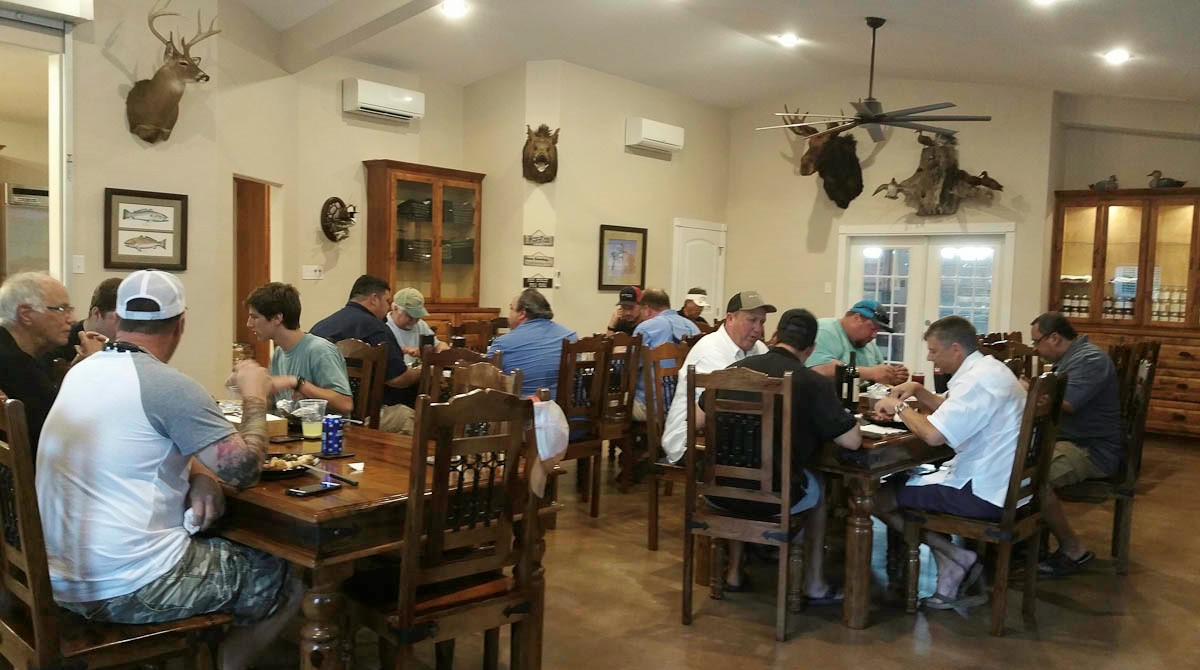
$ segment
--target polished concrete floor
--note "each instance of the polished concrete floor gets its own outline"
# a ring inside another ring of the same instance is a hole
[[[548,533],[545,562],[547,590],[544,669],[681,668],[729,670],[733,668],[932,668],[1189,668],[1200,666],[1200,535],[1188,529],[1200,518],[1200,440],[1151,439],[1147,444],[1135,510],[1131,568],[1127,576],[1115,576],[1107,553],[1113,506],[1069,505],[1069,511],[1087,545],[1099,556],[1082,574],[1057,581],[1038,581],[1037,628],[1027,628],[1020,617],[1021,591],[1010,590],[1007,636],[995,639],[988,634],[990,607],[977,607],[964,617],[949,610],[906,615],[901,606],[886,603],[881,577],[883,533],[876,532],[876,588],[870,629],[855,632],[840,625],[840,607],[811,608],[793,618],[789,642],[774,641],[774,574],[772,565],[751,566],[754,590],[711,601],[705,588],[695,591],[695,618],[691,627],[680,624],[682,495],[665,499],[660,551],[646,550],[645,486],[621,495],[610,483],[604,492],[600,519],[591,519],[575,497],[573,476],[562,477],[564,507],[557,530]],[[479,636],[459,641],[455,667],[478,667],[481,642]],[[840,581],[839,534],[831,532],[830,576]],[[370,640],[361,635],[360,666],[375,667]],[[432,666],[432,650],[422,648],[419,658]],[[507,667],[507,630],[503,634],[502,667]]]

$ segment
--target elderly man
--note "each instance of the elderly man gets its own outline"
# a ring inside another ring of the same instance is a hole
[[[61,359],[72,361],[81,354],[81,350],[75,348],[81,344],[82,333],[100,333],[106,340],[115,338],[117,323],[117,316],[115,311],[116,291],[122,279],[118,277],[111,277],[101,282],[93,291],[87,316],[73,325],[66,345],[54,349],[46,355],[47,360]]]
[[[808,551],[803,589],[809,605],[837,604],[844,600],[844,595],[824,580],[824,545],[827,514],[821,479],[806,467],[824,442],[831,441],[845,449],[857,449],[861,444],[861,434],[856,420],[843,409],[831,381],[806,367],[805,359],[812,351],[818,328],[817,320],[807,309],[793,309],[783,312],[767,353],[747,357],[731,365],[779,377],[791,371],[793,392],[791,412],[791,513],[796,514],[812,510],[805,520],[804,532]],[[710,498],[716,505],[753,518],[770,519],[779,515],[779,505],[723,498]],[[730,542],[730,557],[726,574],[726,588],[738,592],[745,587],[741,570],[743,542]],[[782,463],[782,434],[775,430],[774,463]],[[774,485],[776,491],[782,490],[780,472],[776,469]]]
[[[234,375],[243,398],[242,432],[236,432],[201,385],[168,365],[185,331],[185,294],[178,277],[151,269],[133,273],[120,284],[116,307],[119,318],[117,338],[76,366],[64,381],[59,397],[46,420],[38,457],[36,484],[54,597],[61,606],[94,621],[137,624],[169,621],[214,612],[232,613],[235,625],[222,646],[222,668],[245,669],[300,609],[300,581],[290,576],[286,561],[217,537],[191,538],[189,534],[210,526],[223,509],[222,493],[209,471],[231,486],[244,487],[257,483],[267,444],[265,412],[272,385],[266,371],[252,361],[240,361]]]
[[[400,402],[396,392],[413,386],[420,381],[420,368],[408,368],[399,344],[384,321],[392,303],[392,295],[386,280],[363,274],[354,282],[348,301],[344,307],[318,322],[310,329],[310,333],[327,339],[335,343],[345,339],[358,339],[372,346],[384,343],[388,345],[384,404],[381,413],[379,430],[411,435],[413,429],[414,413],[413,408]]]
[[[1120,465],[1122,442],[1117,376],[1114,364],[1104,351],[1089,342],[1087,336],[1079,335],[1066,317],[1056,312],[1046,312],[1031,322],[1031,342],[1040,359],[1054,364],[1054,371],[1068,376],[1053,459],[1049,471],[1051,491],[1047,497],[1044,513],[1049,530],[1058,539],[1058,550],[1039,566],[1039,571],[1050,576],[1065,576],[1078,571],[1094,558],[1071,527],[1061,503],[1053,490],[1088,479],[1100,479],[1112,476]]]
[[[865,380],[890,385],[902,383],[908,379],[909,371],[902,365],[884,364],[884,356],[874,340],[880,330],[890,333],[894,331],[890,324],[890,318],[875,300],[861,300],[853,305],[841,318],[819,318],[819,330],[814,351],[807,361],[807,365],[819,373],[832,378],[837,366],[848,364],[852,351],[856,354],[856,364],[860,377]]]
[[[661,443],[667,459],[672,463],[680,461],[686,450],[687,393],[682,392],[686,385],[688,367],[695,365],[697,373],[705,373],[724,368],[751,355],[765,354],[768,348],[762,343],[766,314],[777,312],[775,306],[765,303],[757,291],[743,291],[732,296],[727,305],[727,312],[723,325],[699,341],[689,352],[679,372],[677,390],[668,411]],[[695,403],[697,396],[689,400]]]
[[[421,336],[434,337],[434,346],[436,353],[450,348],[447,343],[437,339],[434,330],[423,320],[429,313],[425,307],[424,297],[418,289],[410,287],[398,290],[393,297],[390,311],[385,322],[405,354],[405,363],[410,366],[417,364],[420,354],[420,340]]]
[[[523,372],[522,396],[533,396],[540,387],[549,388],[552,397],[556,397],[559,368],[563,339],[573,342],[578,340],[577,333],[553,321],[554,314],[547,299],[537,290],[530,288],[515,296],[510,304],[508,317],[511,331],[496,338],[488,348],[488,356],[497,351],[503,351],[503,363],[507,374],[518,368]]]
[[[10,398],[21,400],[25,406],[30,442],[35,454],[43,424],[59,390],[50,373],[46,356],[51,351],[66,344],[71,332],[73,310],[65,287],[57,280],[45,274],[29,272],[12,275],[0,287],[0,390]],[[85,356],[99,349],[106,339],[101,334],[84,331],[80,339],[81,355]]]
[[[354,404],[345,362],[336,346],[327,340],[300,330],[301,303],[298,291],[290,284],[272,282],[253,290],[245,300],[248,313],[247,326],[260,341],[271,340],[276,345],[269,366],[275,401],[306,398],[325,400],[329,411],[346,415],[352,413]]]
[[[934,474],[912,476],[903,486],[882,489],[876,499],[876,514],[898,532],[905,523],[898,510],[902,507],[983,519],[999,519],[1004,506],[1027,394],[1005,364],[977,351],[977,334],[970,322],[959,316],[947,316],[932,323],[924,334],[929,361],[951,376],[946,397],[934,395],[917,382],[907,382],[894,387],[890,396],[876,402],[876,418],[900,420],[927,445],[949,445],[957,455]],[[986,594],[969,595],[965,592],[981,575],[982,566],[975,552],[953,544],[947,536],[927,532],[924,539],[933,551],[938,568],[937,592],[922,602],[930,609],[951,609],[986,603]],[[930,414],[917,413],[904,400],[914,396]]]
[[[633,331],[633,335],[642,337],[642,345],[647,351],[665,343],[679,343],[686,337],[698,335],[700,331],[695,322],[670,309],[670,300],[667,293],[661,289],[647,289],[642,295],[640,303],[643,319]],[[644,376],[639,373],[633,407],[633,418],[637,421],[646,421]]]
[[[700,325],[708,326],[708,322],[702,315],[702,311],[710,306],[708,299],[706,290],[699,287],[692,287],[686,294],[682,308],[677,312],[682,316]]]
[[[641,313],[640,303],[643,291],[637,286],[626,286],[620,290],[618,304],[611,316],[607,326],[607,331],[609,335],[621,332],[632,335],[636,327],[644,318]]]

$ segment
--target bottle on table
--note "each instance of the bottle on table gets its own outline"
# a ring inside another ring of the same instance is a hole
[[[849,361],[842,371],[841,385],[839,387],[839,393],[844,405],[849,411],[854,412],[857,410],[859,403],[859,386],[860,378],[856,363],[856,352],[851,352]]]

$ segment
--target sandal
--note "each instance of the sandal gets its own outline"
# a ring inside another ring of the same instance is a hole
[[[724,592],[738,593],[750,590],[750,584],[751,582],[749,577],[746,573],[742,573],[741,576],[740,584],[736,585],[730,583],[726,580],[724,584]]]
[[[921,600],[921,604],[924,608],[936,610],[955,610],[968,608],[983,604],[987,602],[987,594],[982,594],[953,598],[935,592],[934,594]]]
[[[843,604],[845,598],[844,589],[830,585],[823,596],[819,597],[811,597],[806,595],[804,601],[805,605],[819,606]]]
[[[1060,549],[1054,553],[1038,566],[1039,574],[1049,577],[1064,577],[1078,572],[1095,558],[1094,552],[1088,550],[1077,559],[1073,559]]]

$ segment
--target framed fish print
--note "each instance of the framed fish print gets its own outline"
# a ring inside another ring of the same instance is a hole
[[[600,248],[598,290],[618,290],[628,285],[645,286],[647,229],[606,225],[600,225]]]
[[[116,269],[154,269],[179,271],[186,270],[187,250],[187,195],[109,188],[105,188],[105,240],[104,267]]]

